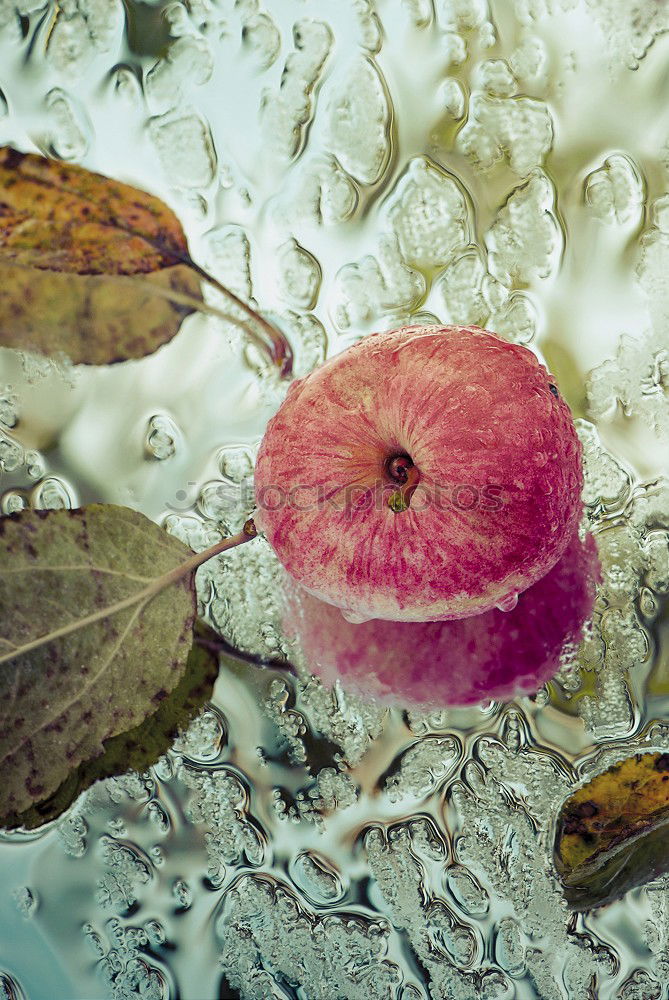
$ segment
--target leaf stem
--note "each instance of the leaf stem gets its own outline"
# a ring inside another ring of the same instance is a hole
[[[241,662],[265,669],[271,669],[297,676],[297,670],[289,661],[272,657],[264,658],[238,649],[221,637],[215,638],[202,638],[195,635],[194,640],[195,644],[215,654],[221,654]]]
[[[196,570],[199,566],[222,553],[251,540],[257,536],[257,530],[253,519],[249,518],[245,523],[241,531],[235,534],[222,539],[209,548],[199,553],[195,553],[192,557],[173,570],[162,579],[169,578],[167,583],[177,580],[187,573]]]
[[[286,337],[278,328],[263,317],[246,302],[238,296],[202,267],[189,257],[187,263],[195,273],[247,315],[252,322],[262,331],[262,336],[254,331],[254,337],[263,349],[268,352],[274,364],[279,368],[279,372],[282,377],[287,378],[292,374],[293,356],[292,349]],[[243,324],[245,329],[250,332],[249,327]],[[233,319],[232,322],[241,322]]]
[[[10,661],[44,645],[136,605],[143,606],[164,589],[196,570],[203,563],[216,556],[256,537],[257,531],[253,520],[249,518],[241,531],[234,535],[223,539],[203,552],[194,554],[172,570],[150,581],[146,587],[127,597],[63,626],[0,655],[0,664]]]

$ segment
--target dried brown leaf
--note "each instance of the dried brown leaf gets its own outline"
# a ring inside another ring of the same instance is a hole
[[[173,212],[158,198],[127,185],[74,165],[0,147],[0,345],[52,355],[62,353],[76,363],[99,364],[143,357],[174,337],[185,317],[196,310],[212,313],[241,327],[266,350],[283,375],[291,372],[291,349],[281,333],[191,260],[182,227]],[[201,293],[200,280],[208,281],[235,309],[231,314],[206,303]]]
[[[75,363],[97,364],[142,357],[175,336],[184,317],[202,305],[199,277],[190,265],[185,237],[177,218],[158,198],[84,169],[6,147],[0,150],[0,344],[51,355],[64,353]]]
[[[571,796],[562,808],[558,821],[555,849],[556,864],[564,885],[567,899],[575,909],[585,909],[603,904],[622,895],[628,889],[669,870],[669,855],[667,835],[669,820],[669,754],[658,752],[634,755],[595,777]]]

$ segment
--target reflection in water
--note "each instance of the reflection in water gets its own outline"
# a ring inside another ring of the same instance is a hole
[[[376,696],[396,706],[439,706],[475,704],[487,699],[509,699],[517,695],[534,693],[573,656],[582,636],[582,627],[592,614],[599,566],[594,538],[589,534],[583,543],[576,536],[559,562],[543,579],[521,594],[513,610],[496,610],[457,621],[414,623],[375,620],[355,625],[343,619],[340,610],[286,584],[289,606],[285,628],[310,668],[330,685],[339,680],[363,696]]]

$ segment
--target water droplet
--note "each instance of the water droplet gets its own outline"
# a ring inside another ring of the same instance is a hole
[[[39,452],[33,450],[25,453],[24,459],[28,476],[33,480],[39,480],[44,474],[44,460],[42,456]]]
[[[601,167],[588,175],[585,182],[585,200],[592,213],[603,222],[610,224],[639,223],[645,200],[645,188],[644,181],[637,166],[629,156],[622,154],[613,154],[605,160]]]
[[[162,866],[164,864],[165,858],[164,852],[159,845],[154,845],[149,849],[149,854],[155,866],[158,867]]]
[[[0,393],[0,424],[3,424],[6,428],[10,429],[14,427],[18,421],[17,395],[12,391],[12,385],[7,385]]]
[[[390,149],[387,135],[391,117],[387,90],[380,72],[374,61],[361,55],[351,66],[328,109],[328,145],[346,171],[363,184],[373,184],[379,182],[388,164]]]
[[[510,612],[518,605],[518,593],[512,592],[503,597],[496,605],[497,609],[503,612]]]
[[[213,69],[212,54],[206,39],[190,34],[172,40],[168,46],[164,57],[157,61],[145,76],[145,93],[154,111],[166,111],[178,104],[183,91],[205,83],[211,76]]]
[[[443,83],[440,92],[444,106],[449,115],[454,119],[459,120],[464,117],[466,108],[466,95],[463,87],[460,81],[453,77],[449,77]]]
[[[639,600],[639,607],[642,615],[647,618],[652,618],[657,614],[658,608],[658,603],[656,597],[650,589],[644,587],[640,589]]]
[[[213,181],[216,169],[216,155],[209,126],[199,115],[192,113],[182,117],[172,117],[168,115],[152,119],[149,126],[150,134],[166,173],[172,184],[177,184],[186,189],[193,188],[205,188]]]
[[[309,310],[315,306],[318,296],[321,280],[321,269],[315,257],[295,241],[291,240],[279,250],[279,283],[281,296],[290,304],[300,309]]]
[[[90,127],[83,109],[67,94],[59,88],[55,88],[46,96],[46,104],[53,124],[47,140],[48,151],[64,160],[80,160],[85,156],[89,145]]]
[[[8,973],[0,973],[0,1000],[24,1000],[25,994],[16,980]]]
[[[406,171],[396,184],[389,202],[388,213],[404,259],[408,263],[419,268],[434,268],[444,266],[459,248],[463,248],[469,243],[471,235],[471,222],[469,200],[461,183],[454,175],[439,167],[426,157],[418,157],[410,162]]]
[[[198,508],[206,519],[232,527],[233,523],[241,518],[245,519],[251,512],[253,508],[253,495],[239,485],[221,481],[214,481],[204,485],[198,498]]]
[[[171,827],[170,819],[164,807],[157,800],[152,800],[147,806],[149,817],[161,834],[167,834]]]
[[[367,617],[351,609],[341,609],[341,614],[344,619],[352,624],[361,624],[369,620]]]
[[[100,935],[90,923],[85,923],[82,928],[82,931],[86,939],[94,954],[98,958],[102,958],[105,954],[105,948]]]
[[[144,925],[144,929],[147,935],[149,943],[154,947],[161,947],[166,941],[166,933],[162,924],[157,920],[153,919],[148,921]]]
[[[113,834],[118,837],[125,837],[127,833],[125,822],[121,817],[113,817],[108,822],[108,827]]]
[[[234,483],[240,483],[253,475],[254,465],[253,456],[249,448],[242,447],[225,447],[218,453],[218,466],[222,476]]]
[[[0,428],[0,472],[14,472],[24,464],[24,450],[20,443]]]

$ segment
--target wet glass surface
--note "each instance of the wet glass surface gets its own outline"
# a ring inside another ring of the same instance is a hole
[[[554,372],[578,420],[586,457],[586,500],[604,571],[591,634],[553,682],[531,699],[444,712],[390,711],[304,676],[227,662],[210,707],[154,769],[96,785],[59,821],[37,833],[0,837],[0,999],[88,1000],[92,998],[398,998],[661,998],[669,981],[669,879],[660,878],[600,910],[573,915],[565,907],[551,855],[557,811],[573,787],[639,749],[669,749],[666,597],[669,583],[669,352],[666,329],[669,318],[669,7],[621,0],[319,0],[207,0],[162,4],[105,0],[0,0],[0,142],[55,155],[150,190],[173,207],[186,228],[193,257],[282,326],[294,347],[299,375],[364,334],[418,320],[481,324],[537,351]],[[140,362],[90,370],[0,351],[0,503],[3,512],[105,501],[134,506],[198,549],[237,528],[252,507],[249,483],[259,438],[285,392],[238,328],[192,315],[172,342]],[[233,645],[251,656],[283,657],[276,561],[259,540],[204,568],[199,579],[202,608]]]

